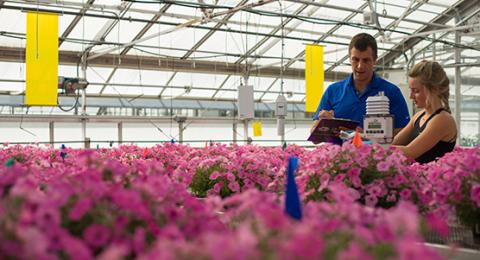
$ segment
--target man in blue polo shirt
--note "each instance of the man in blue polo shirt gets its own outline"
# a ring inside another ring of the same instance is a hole
[[[398,133],[402,128],[406,126],[410,119],[406,102],[399,88],[393,84],[378,76],[373,70],[377,57],[377,46],[375,38],[368,34],[364,33],[360,33],[352,38],[349,47],[350,62],[352,67],[352,74],[344,80],[331,84],[324,93],[316,112],[314,115],[315,125],[317,124],[319,118],[344,118],[359,122],[363,129],[363,122],[366,111],[366,99],[371,96],[376,96],[381,91],[390,99],[390,112],[394,117],[394,134]]]

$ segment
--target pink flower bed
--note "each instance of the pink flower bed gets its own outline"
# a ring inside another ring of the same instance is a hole
[[[417,175],[417,181],[415,187],[416,200],[422,211],[435,214],[441,218],[447,219],[453,215],[457,216],[460,221],[466,225],[480,224],[480,146],[474,148],[458,148],[453,152],[446,155],[437,161],[423,166],[418,165],[412,166],[412,171],[415,171]]]
[[[436,162],[426,165],[412,164],[396,150],[386,150],[377,146],[363,146],[357,149],[350,145],[339,146],[323,145],[312,151],[290,145],[286,149],[251,146],[230,146],[215,144],[200,149],[176,144],[163,144],[148,149],[130,145],[112,149],[87,150],[71,149],[58,150],[33,146],[7,146],[0,151],[0,257],[51,259],[67,257],[77,259],[130,257],[144,259],[200,258],[229,259],[273,258],[277,259],[308,258],[333,258],[350,259],[353,255],[368,258],[396,258],[407,259],[425,257],[430,259],[438,257],[420,244],[418,211],[424,212],[431,226],[440,231],[444,228],[443,217],[461,213],[479,214],[480,148],[458,149]],[[287,158],[292,155],[299,157],[299,167],[296,178],[303,203],[303,220],[298,222],[291,219],[283,212],[283,196]],[[64,159],[59,152],[67,153]]]
[[[351,188],[360,202],[368,206],[377,206],[387,208],[395,205],[401,199],[410,199],[411,191],[409,184],[413,177],[409,167],[411,163],[400,151],[391,149],[386,150],[379,146],[375,146],[365,145],[357,148],[350,144],[346,144],[342,146],[332,145],[327,144],[317,147],[317,149],[299,158],[301,162],[297,180],[305,200],[309,201],[311,200],[320,201],[329,199],[330,187],[339,183],[344,184]]]

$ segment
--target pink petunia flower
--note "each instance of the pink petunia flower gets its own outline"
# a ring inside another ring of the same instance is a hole
[[[231,182],[230,182],[228,186],[231,191],[235,192],[239,192],[240,190],[240,185],[237,183],[239,182],[233,181]]]
[[[69,217],[70,219],[75,221],[79,220],[89,211],[92,206],[92,202],[90,198],[80,198],[72,208],[69,213]]]
[[[377,170],[381,172],[385,172],[389,170],[391,166],[390,163],[389,163],[385,161],[380,161],[377,165]]]
[[[365,197],[365,205],[370,206],[368,207],[373,207],[377,204],[378,200],[379,199],[375,196],[370,194],[366,196]]]
[[[103,246],[107,244],[107,243],[110,239],[111,235],[111,233],[110,229],[103,225],[97,224],[93,224],[89,226],[84,230],[83,237],[86,243],[91,246],[95,248],[98,248]]]
[[[210,180],[215,180],[222,175],[217,171],[214,171],[209,177]]]
[[[38,226],[39,226],[46,229],[50,228],[54,226],[58,226],[60,223],[60,213],[58,209],[50,206],[44,205],[40,207],[39,207],[35,213],[34,214],[34,219]]]

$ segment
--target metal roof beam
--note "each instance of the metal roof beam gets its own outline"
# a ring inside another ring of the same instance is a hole
[[[286,0],[286,1],[299,3],[303,3],[307,4],[326,8],[333,9],[350,12],[356,14],[363,14],[363,9],[356,9],[343,6],[337,6],[328,4],[324,4],[306,0]],[[434,26],[440,28],[447,28],[450,26],[440,23],[425,22],[406,18],[404,18],[403,21],[420,24]],[[400,18],[396,16],[386,15],[379,13],[378,12],[376,16],[394,20],[398,20]],[[414,8],[417,9],[419,8]]]
[[[339,65],[346,61],[349,57],[349,53],[348,55],[344,56],[333,65],[326,69],[326,71],[331,71]],[[419,3],[412,8],[404,13],[405,16],[407,16],[420,7],[423,3]],[[383,27],[384,30],[389,28],[395,26],[396,22],[397,21],[393,21],[384,28]],[[403,54],[404,52],[404,50],[403,49],[399,50],[394,50],[398,52],[398,56],[397,57]],[[379,64],[386,64],[385,62],[381,62],[379,57],[376,63]],[[379,32],[372,37],[377,37],[381,34]]]
[[[231,12],[233,13],[229,13],[220,21],[206,34],[196,43],[192,47],[181,59],[185,59],[189,57],[196,51],[197,51],[200,46],[206,41],[222,26],[236,13]],[[167,81],[166,83],[167,87],[172,81],[176,75],[176,73],[173,73]],[[249,0],[242,0],[235,8],[241,7],[241,6],[245,5],[248,1]],[[167,89],[165,88],[160,91],[160,92],[158,96],[160,97],[164,92]]]
[[[348,76],[350,74],[346,73],[332,72],[325,71],[325,76],[324,80],[327,81],[335,81],[339,79],[340,78],[344,78]],[[341,24],[338,24],[333,27],[326,33],[317,40],[316,43],[324,41],[329,35],[331,35],[341,27]],[[285,65],[284,69],[288,70],[288,69],[296,60],[300,59],[305,56],[305,51],[303,50],[298,54],[290,61],[286,64]],[[344,18],[342,22],[347,22],[351,20],[356,14],[357,13],[352,13],[345,18]],[[368,3],[365,3],[359,7],[360,11],[364,9],[368,6]],[[269,87],[269,89],[277,82],[279,78],[276,78]],[[266,95],[264,94],[259,98],[261,99]],[[329,76],[327,80],[327,75],[329,75]]]
[[[332,34],[339,29],[342,25],[343,24],[337,24],[332,28],[324,35],[318,39],[315,43],[323,42],[328,36]],[[356,13],[352,13],[345,18],[344,18],[342,22],[348,22],[356,16]],[[297,59],[301,58],[305,55],[305,51],[303,50],[296,56],[295,56],[294,60]],[[367,7],[369,3],[365,3],[359,7],[360,12],[361,11]],[[293,61],[288,63],[286,65],[287,68],[293,64],[294,63]],[[327,71],[324,73],[327,74]],[[345,74],[349,75],[346,73],[345,73]]]
[[[150,22],[146,24],[134,38],[133,41],[135,41],[141,39],[146,33],[154,24],[155,22],[159,20],[162,15],[166,12],[171,5],[172,4],[165,4],[160,10],[150,21]],[[119,66],[115,67],[114,68],[107,78],[105,83],[106,83],[102,88],[99,93],[102,94],[106,87],[109,82],[110,82],[118,68],[118,67]],[[133,47],[133,45],[132,45],[125,47],[120,53],[119,58],[122,59]]]
[[[245,58],[249,56],[269,39],[274,35],[293,19],[294,18],[290,17],[285,20],[284,19],[283,24],[282,24],[273,29],[273,30],[268,34],[272,36],[267,36],[265,37],[249,50],[245,53],[245,56],[238,59],[234,64],[238,64],[242,62]],[[309,6],[305,4],[300,7],[300,8],[296,10],[295,14],[299,14]],[[232,75],[228,75],[227,77],[218,88],[219,90],[223,88],[226,83],[231,76]],[[217,91],[212,95],[212,99],[213,98],[217,95],[219,91]],[[250,64],[253,63],[255,59],[246,62]],[[268,50],[267,49],[265,49],[260,52],[264,52]],[[282,38],[277,38],[278,42]],[[286,69],[281,67],[280,67],[279,69]],[[270,89],[273,85],[272,85],[268,88]],[[283,38],[286,35],[282,35]],[[291,31],[287,32],[290,33]],[[262,97],[264,96],[263,94]]]
[[[250,22],[243,22],[230,19],[230,20],[226,21],[225,24],[231,24],[241,26],[246,26],[247,24],[252,27],[255,27],[269,29],[274,29],[278,26],[274,25],[265,24]],[[295,26],[285,26],[284,29],[286,31],[294,31],[298,33],[301,33],[313,35],[318,35],[322,36],[326,34],[323,32],[312,30],[303,29],[299,28],[295,28]],[[197,18],[196,16],[184,14],[176,14],[168,13],[168,12],[163,15],[166,17],[189,20],[189,19],[193,19]],[[330,36],[338,38],[350,39],[351,37],[350,35],[346,35],[335,34]],[[220,22],[223,20],[219,19],[212,19],[212,22]],[[323,0],[326,1],[328,0]]]
[[[99,52],[91,55],[86,59],[89,60],[97,58],[114,51],[120,49],[122,49],[128,46],[134,45],[138,43],[143,42],[156,37],[173,32],[177,30],[192,26],[198,23],[203,22],[207,22],[216,17],[217,17],[240,11],[244,9],[248,9],[267,4],[276,1],[274,0],[262,0],[257,2],[248,4],[230,9],[226,11],[223,11],[211,14],[211,16],[207,18],[195,19],[186,22],[178,25],[172,28],[138,39],[122,45],[122,46],[109,47],[105,49],[99,50]]]
[[[213,101],[208,99],[190,98],[185,98],[169,100],[161,100],[154,96],[145,97],[125,96],[120,97],[116,96],[111,96],[87,95],[89,107],[126,108],[133,108],[186,109],[217,110],[231,110],[235,109],[236,99],[221,99]],[[4,94],[0,94],[0,106],[17,107],[25,107],[24,96],[22,95],[13,96]],[[462,111],[480,111],[480,98],[477,96],[469,96],[463,96],[462,105]],[[275,111],[275,104],[255,101],[255,111]],[[291,112],[304,112],[305,104],[302,102],[296,102],[288,101],[288,110]],[[71,105],[75,102],[74,97],[69,97],[61,96],[58,101],[64,105]],[[451,95],[450,100],[455,99]],[[36,115],[27,115],[31,117]],[[23,114],[20,116],[27,116]]]
[[[115,67],[138,70],[138,65],[141,58],[141,63],[142,69],[160,71],[175,71],[199,73],[214,74],[239,75],[243,75],[245,71],[245,65],[223,62],[191,60],[184,60],[176,58],[150,57],[145,56],[139,57],[135,55],[125,55],[120,62],[117,54],[108,54],[94,60],[89,61],[89,66],[113,68]],[[25,49],[13,47],[0,47],[0,61],[17,62],[25,59]],[[249,69],[251,76],[264,77],[279,77],[280,67],[266,67],[254,65],[250,65]],[[66,65],[75,65],[79,64],[82,53],[73,51],[59,51],[59,64]],[[284,78],[304,80],[304,69],[289,68],[284,70]],[[331,81],[340,77],[346,77],[347,73],[337,72],[325,73],[325,81]]]
[[[85,4],[85,6],[80,10],[80,14],[76,15],[74,19],[72,21],[68,26],[58,40],[59,48],[61,45],[64,41],[69,35],[73,30],[77,24],[78,24],[85,13],[94,2],[96,0],[88,0]],[[3,3],[0,3],[0,7],[2,4]]]
[[[214,33],[219,28],[225,24],[235,13],[230,13],[226,15],[218,23],[205,35],[193,46],[192,47],[182,58],[182,59],[186,59],[187,58],[191,55]],[[248,0],[243,0],[235,7],[240,7],[248,2]]]
[[[190,109],[213,110],[234,110],[236,101],[235,99],[223,99],[212,101],[213,100],[194,98],[182,98],[167,100],[161,100],[154,96],[144,97],[121,96],[123,97],[105,95],[101,96],[95,95],[87,95],[88,101],[88,106],[91,108],[139,108],[172,109]],[[24,107],[25,105],[24,101],[25,97],[22,95],[15,96],[0,94],[0,106],[19,107]],[[275,104],[258,102],[255,102],[255,111],[275,111]],[[290,101],[288,104],[288,110],[291,112],[304,112],[304,104]],[[74,97],[61,96],[59,99],[59,103],[66,106],[72,106],[75,102]]]
[[[246,52],[245,57],[244,57],[242,57],[235,62],[236,63],[240,63],[244,61],[246,56],[250,55],[258,49],[272,37],[270,36],[266,36],[255,44],[255,45]],[[268,35],[274,35],[278,32],[281,31],[284,26],[289,23],[293,20],[293,17],[289,17],[285,19],[284,18],[283,23],[282,23],[271,31]],[[296,10],[293,14],[293,16],[300,14],[300,13],[308,7],[308,5],[304,4]]]
[[[433,23],[442,23],[444,24],[451,20],[454,15],[461,14],[465,14],[469,13],[473,11],[478,11],[480,7],[478,4],[478,0],[464,0],[460,1],[455,5],[446,10],[443,14],[437,17],[432,20]],[[379,57],[376,63],[383,64],[388,64],[392,63],[395,59],[401,56],[404,51],[410,49],[423,40],[423,37],[417,37],[404,40],[393,47],[391,51]],[[419,33],[429,31],[436,29],[435,27],[429,26],[428,25],[419,29],[414,33]]]

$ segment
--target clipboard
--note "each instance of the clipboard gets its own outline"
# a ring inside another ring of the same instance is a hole
[[[336,144],[342,144],[342,139],[338,136],[340,136],[340,131],[355,130],[359,126],[359,122],[354,121],[347,119],[337,119],[339,118],[332,119],[322,118],[316,127],[307,140],[312,142],[316,144],[323,142],[328,142]]]

